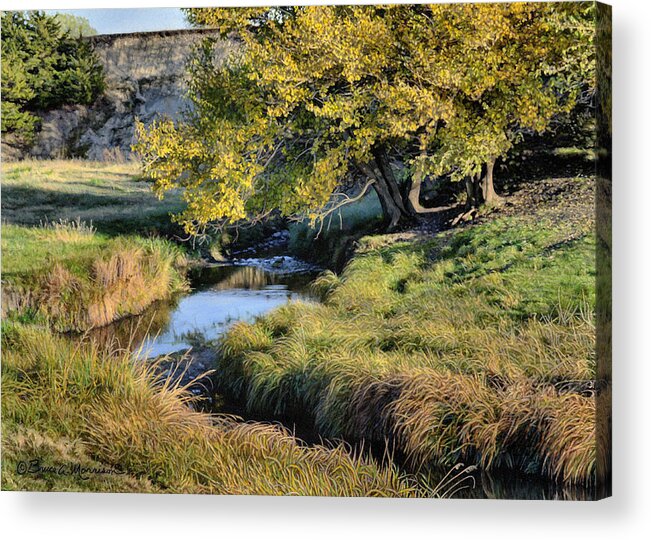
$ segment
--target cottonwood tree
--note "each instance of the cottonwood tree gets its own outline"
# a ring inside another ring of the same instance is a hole
[[[469,208],[497,200],[493,180],[495,161],[504,156],[525,133],[540,133],[546,130],[553,119],[570,111],[580,98],[585,99],[594,90],[593,3],[543,4],[536,3],[435,5],[416,10],[404,23],[396,26],[405,54],[406,70],[411,76],[410,83],[433,92],[444,93],[452,102],[452,114],[437,123],[436,130],[423,136],[420,155],[413,162],[414,177],[417,183],[424,174],[451,174],[453,179],[465,181]]]
[[[581,16],[580,9],[547,4],[484,4],[480,5],[386,6],[312,6],[304,7],[189,10],[189,20],[195,24],[214,27],[239,44],[225,62],[215,63],[210,39],[195,56],[190,69],[190,97],[194,105],[180,125],[161,120],[148,129],[139,124],[137,150],[143,158],[145,172],[154,179],[158,193],[181,186],[188,205],[180,220],[191,233],[210,223],[260,219],[277,209],[284,215],[319,219],[328,211],[352,201],[373,187],[379,197],[389,229],[395,227],[415,213],[432,211],[419,203],[420,186],[428,175],[448,174],[455,180],[468,180],[468,201],[473,206],[495,199],[491,173],[495,162],[524,130],[543,131],[552,116],[571,106],[574,96],[570,48],[578,38],[569,19]],[[337,191],[352,176],[362,179],[363,188],[356,198]],[[401,189],[395,176],[398,160],[412,177],[409,189]]]

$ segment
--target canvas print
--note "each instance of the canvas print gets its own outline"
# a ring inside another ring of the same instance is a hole
[[[611,10],[595,2],[524,2],[55,11],[2,12],[2,490],[258,495],[596,500],[610,495],[611,385]]]

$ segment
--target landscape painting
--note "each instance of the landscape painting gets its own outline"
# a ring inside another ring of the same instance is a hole
[[[6,11],[2,13],[2,322],[2,489],[11,491],[161,493],[236,495],[597,500],[611,495],[611,10],[596,2],[521,2],[56,11]]]

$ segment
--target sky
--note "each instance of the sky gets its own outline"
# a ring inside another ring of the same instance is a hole
[[[136,8],[134,9],[90,9],[68,10],[45,10],[49,13],[67,13],[88,19],[92,27],[96,29],[99,34],[122,33],[190,28],[180,8]]]

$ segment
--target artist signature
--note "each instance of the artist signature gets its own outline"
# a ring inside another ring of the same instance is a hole
[[[19,461],[17,464],[17,473],[20,475],[33,475],[52,474],[60,476],[76,476],[83,480],[88,480],[93,475],[123,475],[126,473],[119,467],[86,467],[76,463],[66,463],[51,465],[43,464],[38,458],[26,461]]]

